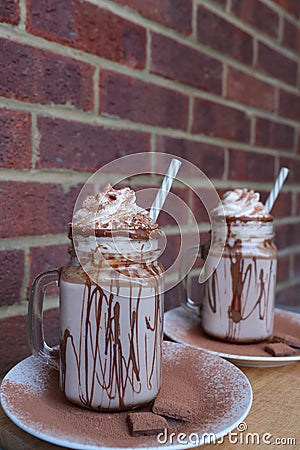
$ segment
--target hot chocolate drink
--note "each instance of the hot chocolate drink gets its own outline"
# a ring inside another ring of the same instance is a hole
[[[215,258],[213,249],[207,262],[208,269],[214,272],[206,284],[205,300],[202,305],[201,315],[203,329],[209,334],[215,337],[233,342],[253,342],[265,339],[272,334],[273,327],[276,274],[276,248],[272,242],[273,234],[273,217],[266,213],[264,206],[259,200],[259,194],[245,189],[237,189],[224,194],[221,205],[212,211],[213,231],[218,232],[218,222],[225,216],[227,228],[227,237],[223,254],[221,260]]]
[[[63,269],[60,282],[62,307],[61,338],[61,386],[67,397],[74,402],[78,401],[85,406],[105,410],[123,409],[147,403],[154,399],[158,392],[161,384],[161,352],[163,300],[160,287],[162,271],[156,260],[157,240],[159,233],[157,224],[153,224],[146,211],[136,205],[134,192],[128,188],[116,190],[109,186],[104,192],[94,197],[86,198],[82,208],[74,216],[72,231],[77,240],[77,253],[87,263],[79,276],[75,261]],[[90,246],[90,236],[96,234],[97,247],[92,250]]]
[[[103,193],[87,198],[80,209],[74,215],[70,230],[70,236],[72,244],[70,263],[61,269],[59,278],[60,298],[60,349],[59,364],[61,388],[68,400],[88,408],[106,411],[123,410],[149,403],[156,397],[161,385],[161,361],[163,322],[163,269],[157,261],[159,228],[149,217],[147,211],[136,205],[135,192],[128,188],[116,190],[109,185]]]

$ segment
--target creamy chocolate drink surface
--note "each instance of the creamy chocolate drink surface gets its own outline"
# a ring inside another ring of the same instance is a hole
[[[227,228],[227,239],[221,260],[214,257],[213,252],[208,261],[208,269],[214,272],[206,284],[205,301],[201,312],[203,329],[209,334],[215,337],[233,342],[252,342],[262,340],[270,336],[273,329],[275,288],[276,278],[276,248],[272,242],[273,234],[273,219],[265,210],[264,206],[259,200],[259,194],[245,189],[237,189],[224,194],[221,205],[212,212],[212,220],[217,224],[224,211]]]
[[[107,411],[121,410],[149,403],[156,397],[161,385],[161,359],[163,296],[161,287],[163,270],[156,260],[157,240],[152,233],[157,237],[159,233],[159,227],[151,221],[146,210],[136,205],[134,192],[128,188],[116,190],[108,186],[104,192],[86,199],[82,208],[75,214],[72,226],[73,238],[81,256],[79,262],[74,252],[72,262],[63,268],[60,279],[61,315],[60,376],[61,388],[69,400],[89,408]],[[85,261],[84,268],[78,263]],[[92,248],[93,242],[96,242],[96,247]]]

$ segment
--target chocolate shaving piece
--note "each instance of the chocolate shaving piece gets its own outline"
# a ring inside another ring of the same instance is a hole
[[[133,412],[128,414],[127,418],[127,422],[130,433],[133,436],[151,435],[155,435],[159,433],[164,432],[164,430],[168,428],[167,422],[165,418],[155,414],[151,412]]]
[[[295,337],[287,334],[279,334],[272,336],[269,341],[271,343],[280,343],[280,342],[288,345],[289,346],[300,349],[300,338]]]
[[[273,343],[267,344],[264,348],[265,351],[273,356],[277,357],[286,356],[292,356],[296,354],[296,350],[289,346],[281,342],[277,343]]]
[[[183,404],[183,400],[179,401],[175,399],[165,398],[158,396],[154,402],[152,409],[154,413],[168,418],[180,420],[185,421],[189,421],[192,416],[192,411],[188,406]]]

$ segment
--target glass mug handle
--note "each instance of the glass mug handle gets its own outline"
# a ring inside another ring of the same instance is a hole
[[[58,285],[60,274],[60,269],[52,269],[37,276],[34,281],[31,290],[28,311],[28,326],[29,344],[33,355],[40,359],[43,362],[48,364],[58,370],[59,368],[59,350],[48,346],[44,338],[43,311],[43,307],[45,295],[47,288],[52,285]]]
[[[187,249],[183,255],[180,262],[179,272],[179,276],[182,281],[179,286],[179,296],[181,305],[186,309],[191,312],[195,314],[199,317],[200,313],[199,308],[200,305],[195,303],[190,297],[187,286],[189,276],[188,272],[184,277],[186,266],[186,261],[188,257],[190,257],[191,253],[195,253],[195,249],[198,251],[197,258],[201,258],[204,259],[202,255],[203,253],[203,246],[201,245],[199,246],[194,246]]]

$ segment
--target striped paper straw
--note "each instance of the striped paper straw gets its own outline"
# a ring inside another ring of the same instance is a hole
[[[288,175],[289,171],[287,168],[283,167],[284,168],[281,168],[280,172],[275,182],[271,192],[265,204],[265,209],[268,214],[271,210],[285,181]]]
[[[149,215],[153,222],[156,222],[159,214],[165,202],[167,196],[171,188],[174,178],[175,178],[182,163],[176,159],[172,159],[167,172],[164,178],[161,186],[155,198],[150,210]]]

